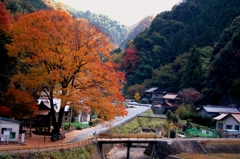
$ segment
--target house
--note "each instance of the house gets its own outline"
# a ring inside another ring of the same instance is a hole
[[[11,118],[0,117],[0,127],[1,135],[0,133],[1,141],[6,142],[6,141],[13,142],[18,142],[19,137],[20,127],[21,122],[16,120],[10,119]]]
[[[162,97],[163,99],[163,103],[159,106],[161,106],[163,110],[163,114],[166,114],[168,110],[172,110],[170,111],[175,112],[181,103],[181,99],[177,96],[179,95],[175,93],[168,93]]]
[[[177,107],[181,104],[181,100],[178,96],[178,94],[174,93],[168,93],[162,97],[163,99],[163,104],[161,105],[164,105],[172,107]]]
[[[239,112],[239,111],[240,110],[235,107],[223,106],[219,106],[205,105],[207,106],[203,106],[197,109],[198,115],[211,117],[215,117],[219,115],[220,114],[224,113]]]
[[[144,90],[144,94],[145,98],[149,101],[148,102],[154,106],[157,105],[162,104],[164,100],[163,97],[164,96],[167,94],[166,91],[163,91],[157,87],[154,87],[149,89],[145,91]]]
[[[213,118],[216,122],[216,130],[224,130],[223,132],[223,136],[228,137],[240,138],[240,120],[240,112],[238,113],[225,113],[221,114],[218,116],[214,118]]]
[[[88,113],[83,112],[79,110],[78,112],[73,113],[70,106],[66,105],[65,108],[64,112],[65,112],[63,121],[69,121],[71,117],[71,121],[78,122],[89,122],[90,120],[90,114]],[[38,109],[35,114],[37,115],[37,116],[36,120],[41,119],[38,121],[45,121],[50,118],[51,118],[50,114],[50,110],[51,106],[50,105],[50,101],[48,99],[44,98],[39,98],[38,101]],[[61,99],[58,99],[54,98],[53,100],[55,112],[56,112],[56,116],[57,116],[61,106]],[[45,120],[40,120],[43,119]],[[44,122],[43,123],[44,125]]]

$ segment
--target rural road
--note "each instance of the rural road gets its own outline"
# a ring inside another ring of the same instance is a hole
[[[99,133],[107,131],[110,128],[109,125],[113,125],[111,126],[113,127],[121,125],[126,122],[134,118],[140,114],[141,114],[151,109],[150,107],[139,106],[135,106],[132,108],[127,108],[128,114],[127,116],[120,117],[116,117],[114,121],[111,123],[101,124],[95,127],[93,127],[81,130],[74,138],[66,143],[76,142],[80,141],[85,140],[93,136],[93,133],[99,134]]]

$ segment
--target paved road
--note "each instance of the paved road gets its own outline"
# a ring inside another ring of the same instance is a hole
[[[126,122],[134,118],[138,115],[143,113],[151,109],[150,107],[136,106],[133,107],[135,108],[127,108],[126,110],[128,111],[128,115],[123,117],[116,117],[114,121],[111,123],[107,123],[103,125],[102,124],[95,127],[93,127],[81,130],[78,135],[77,135],[71,140],[66,143],[75,142],[76,142],[80,141],[85,140],[93,136],[93,133],[100,134],[98,133],[104,132],[108,130],[109,130],[110,126],[108,125],[112,125],[112,127],[118,126],[121,125]]]

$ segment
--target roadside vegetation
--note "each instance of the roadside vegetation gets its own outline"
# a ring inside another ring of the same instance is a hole
[[[163,125],[166,120],[164,119],[151,118],[145,117],[139,117],[135,118],[131,121],[128,122],[123,125],[116,127],[111,130],[111,133],[123,134],[136,133],[142,133],[142,128],[156,129],[160,129],[163,128]],[[150,110],[146,113],[149,114],[153,114],[152,110]]]
[[[82,159],[90,159],[93,154],[97,151],[97,148],[95,146],[91,145],[84,147],[80,147],[72,149],[68,149],[66,150],[45,152],[41,151],[34,153],[16,154],[0,154],[0,159],[24,159],[22,158],[31,159],[73,159],[77,158]]]

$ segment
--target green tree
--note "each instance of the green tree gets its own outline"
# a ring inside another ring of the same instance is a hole
[[[176,115],[177,114],[179,118],[183,120],[191,114],[191,106],[189,105],[181,105],[181,107],[180,105],[176,111]]]
[[[220,102],[223,104],[239,103],[240,99],[240,95],[236,92],[240,92],[239,82],[240,80],[240,69],[239,65],[240,61],[240,29],[239,31],[240,23],[240,18],[239,16],[235,18],[230,27],[224,30],[218,42],[214,48],[207,73],[207,77],[205,82],[206,86],[206,97],[208,101],[212,104],[217,104]]]
[[[170,110],[168,110],[166,114],[167,117],[169,122],[174,122],[172,123],[177,124],[179,119],[178,118],[175,113],[174,113]]]
[[[188,88],[190,87],[195,88],[199,90],[201,90],[203,81],[203,75],[204,75],[202,67],[201,54],[200,49],[196,48],[196,46],[194,46],[194,47],[190,49],[190,54],[189,59],[186,65],[185,71],[182,82],[181,83],[181,88]]]

